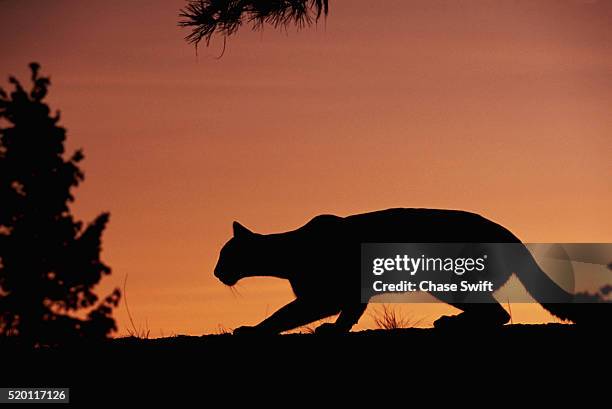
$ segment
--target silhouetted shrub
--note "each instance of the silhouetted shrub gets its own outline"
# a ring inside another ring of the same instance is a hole
[[[80,149],[67,159],[64,153],[65,129],[59,126],[59,113],[52,115],[44,100],[50,84],[49,78],[39,76],[39,64],[31,63],[31,88],[28,92],[17,79],[10,77],[9,81],[14,89],[8,94],[0,87],[0,335],[31,345],[55,345],[79,340],[104,338],[116,329],[111,310],[119,304],[120,292],[116,289],[101,301],[93,291],[93,287],[112,270],[100,260],[101,235],[110,216],[105,212],[85,227],[71,215],[69,205],[74,199],[72,191],[85,177],[78,165],[84,157]]]

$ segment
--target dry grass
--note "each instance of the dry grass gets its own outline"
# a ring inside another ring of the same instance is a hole
[[[128,336],[131,337],[141,339],[149,339],[150,335],[150,329],[148,328],[148,324],[145,324],[145,326],[137,329],[136,328],[130,329],[127,330]]]
[[[131,326],[132,327],[127,329],[128,336],[131,337],[141,339],[149,339],[150,335],[150,330],[148,327],[148,321],[145,320],[145,327],[136,327],[129,308],[127,296],[127,282],[128,276],[127,274],[124,280],[123,291],[123,299]]]
[[[218,324],[216,333],[215,334],[219,335],[223,335],[232,334],[233,332],[232,330],[228,328],[221,324]]]
[[[402,316],[396,309],[383,303],[381,308],[375,310],[371,315],[377,328],[381,329],[390,330],[414,327],[421,323],[422,319],[415,320],[409,317]]]

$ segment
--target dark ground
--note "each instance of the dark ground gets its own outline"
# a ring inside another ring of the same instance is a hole
[[[360,395],[416,394],[428,388],[462,388],[466,384],[472,394],[481,388],[506,394],[510,391],[527,391],[551,381],[556,389],[576,391],[576,382],[592,378],[608,381],[611,367],[609,331],[581,328],[571,325],[548,324],[544,325],[510,325],[497,330],[444,332],[431,329],[376,330],[351,333],[339,336],[289,335],[270,337],[242,337],[227,335],[183,336],[149,340],[130,338],[114,339],[102,344],[48,350],[28,351],[3,347],[2,384],[16,386],[71,386],[71,401],[84,403],[165,401],[207,401],[213,397],[234,402],[241,399],[257,400],[310,399],[321,395],[354,397]]]

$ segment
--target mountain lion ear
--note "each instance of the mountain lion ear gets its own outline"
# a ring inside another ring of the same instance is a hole
[[[233,229],[234,237],[240,237],[247,236],[253,234],[250,230],[245,227],[235,220],[233,223]]]

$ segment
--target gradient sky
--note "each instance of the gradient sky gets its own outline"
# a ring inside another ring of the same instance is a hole
[[[238,220],[258,232],[268,233],[295,229],[320,212],[344,215],[391,207],[455,208],[474,211],[502,224],[527,242],[612,242],[612,160],[612,1],[438,1],[400,1],[330,0],[330,14],[325,24],[301,31],[278,32],[270,28],[255,33],[246,28],[229,40],[224,58],[215,60],[223,43],[218,40],[197,54],[182,39],[187,32],[175,26],[183,0],[63,1],[0,0],[0,74],[28,79],[27,63],[37,60],[53,80],[49,103],[62,111],[62,123],[68,130],[69,148],[84,148],[86,181],[77,191],[76,214],[89,221],[101,211],[111,211],[111,222],[104,235],[104,259],[114,270],[100,288],[118,287],[129,274],[127,297],[137,327],[151,329],[151,336],[206,333],[256,322],[292,298],[287,282],[257,277],[242,281],[235,296],[211,275],[220,248],[231,235],[231,221]],[[425,325],[450,308],[439,304],[402,306],[404,313]],[[537,306],[512,306],[514,322],[537,322],[551,318]],[[122,335],[127,331],[128,319],[123,303],[116,313]],[[371,317],[365,316],[358,327],[371,327]]]

